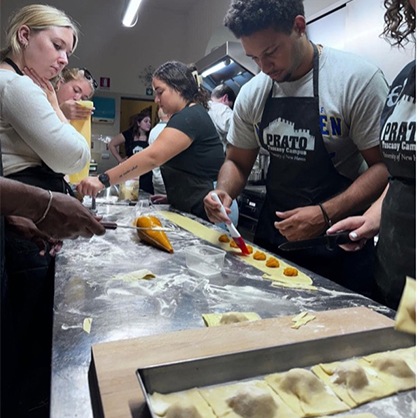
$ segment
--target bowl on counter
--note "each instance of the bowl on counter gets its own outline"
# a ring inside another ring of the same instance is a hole
[[[220,249],[206,245],[195,245],[185,248],[184,251],[186,259],[186,264],[189,270],[197,275],[210,276],[216,275],[221,273],[224,263],[226,252]]]

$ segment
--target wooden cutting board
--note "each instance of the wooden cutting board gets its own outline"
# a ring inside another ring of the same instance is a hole
[[[110,418],[148,417],[144,406],[144,400],[136,374],[137,368],[182,360],[295,343],[310,340],[394,327],[394,321],[365,307],[315,312],[316,319],[297,330],[291,328],[293,316],[268,319],[257,321],[210,328],[195,329],[120,341],[97,344],[92,347],[92,362],[89,375],[90,387],[95,415]]]

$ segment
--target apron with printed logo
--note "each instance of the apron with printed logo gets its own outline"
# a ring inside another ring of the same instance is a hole
[[[254,242],[259,245],[301,266],[309,269],[350,289],[363,294],[370,295],[372,283],[372,271],[373,243],[369,242],[361,251],[350,253],[337,248],[330,252],[325,246],[290,252],[282,252],[277,246],[287,241],[274,226],[274,222],[281,220],[276,216],[275,211],[286,211],[301,207],[314,206],[326,201],[339,194],[349,187],[351,181],[337,172],[332,162],[323,140],[319,122],[319,110],[318,81],[319,61],[317,48],[314,44],[313,84],[313,97],[295,97],[273,98],[274,82],[264,108],[258,134],[261,145],[270,153],[270,161],[266,182],[266,198],[259,219]]]

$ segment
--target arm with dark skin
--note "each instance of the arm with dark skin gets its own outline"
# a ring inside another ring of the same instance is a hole
[[[349,188],[339,195],[334,197],[327,201],[323,202],[323,206],[332,222],[334,223],[356,212],[364,210],[377,199],[381,195],[387,184],[388,173],[386,167],[382,162],[379,147],[377,146],[361,152],[369,167],[366,171],[353,182]],[[299,208],[284,212],[276,212],[276,215],[283,220],[275,222],[275,226],[286,239],[290,241],[295,241],[312,238],[318,236],[328,228],[321,210],[318,205]]]
[[[0,177],[0,213],[7,217],[8,223],[13,225],[23,233],[23,229],[30,229],[32,235],[37,234],[43,238],[53,238],[62,239],[69,238],[74,239],[80,236],[88,238],[95,234],[98,235],[103,235],[105,230],[98,220],[76,199],[61,193],[52,193],[53,197],[50,208],[44,220],[36,225],[34,223],[41,219],[48,205],[50,197],[49,192],[45,190],[12,180]]]

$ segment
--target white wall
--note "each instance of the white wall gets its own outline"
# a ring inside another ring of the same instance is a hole
[[[186,14],[152,7],[152,0],[142,3],[141,11],[137,25],[132,28],[124,28],[121,24],[121,17],[123,4],[123,0],[95,0],[91,1],[77,0],[50,0],[48,3],[65,11],[80,24],[82,32],[80,42],[75,54],[70,60],[69,66],[76,66],[87,67],[97,79],[101,77],[110,77],[111,81],[110,91],[132,96],[145,96],[145,88],[138,76],[143,69],[150,64],[155,68],[169,59],[186,60],[187,51],[185,47],[187,41]],[[7,25],[7,20],[12,11],[25,5],[38,2],[25,0],[1,0],[1,24],[4,31]]]

